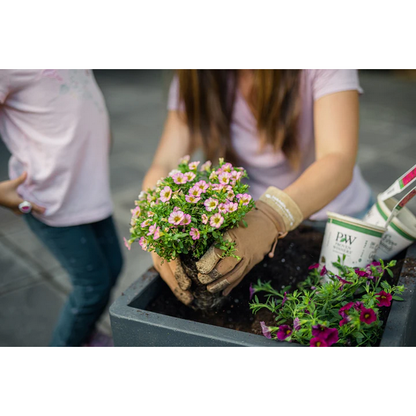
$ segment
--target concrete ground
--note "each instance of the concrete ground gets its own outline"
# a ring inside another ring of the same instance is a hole
[[[0,208],[0,346],[47,346],[60,309],[71,286],[67,275],[54,258],[37,240],[28,229],[23,220],[5,209]],[[95,71],[97,80],[105,96],[111,119],[114,143],[110,158],[111,168],[111,185],[115,209],[114,215],[120,236],[128,236],[130,209],[139,192],[144,175],[150,164],[161,134],[166,113],[166,96],[170,73],[165,71],[139,71]],[[416,81],[400,77],[384,71],[365,71],[360,74],[361,83],[365,93],[361,98],[360,146],[358,160],[364,176],[376,193],[383,191],[399,176],[416,163],[416,121],[414,105],[416,101]],[[117,297],[151,265],[149,255],[136,247],[130,252],[124,251],[125,265],[112,299]],[[0,181],[7,179],[7,161],[10,154],[0,140]],[[110,335],[111,331],[108,313],[100,321],[100,329]]]

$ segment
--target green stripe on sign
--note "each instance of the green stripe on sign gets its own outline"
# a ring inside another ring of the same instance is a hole
[[[382,238],[383,233],[381,232],[376,231],[367,229],[363,227],[346,223],[338,220],[332,219],[329,221],[335,224],[343,227],[346,228],[359,232],[369,235]]]
[[[390,222],[389,226],[393,228],[396,232],[404,238],[409,240],[411,241],[415,241],[416,239],[406,233],[399,228],[392,222]],[[376,205],[377,209],[384,220],[387,220],[388,218],[386,214],[383,211],[377,201]]]
[[[404,188],[405,184],[404,186],[403,180],[402,178],[399,182],[400,189]]]

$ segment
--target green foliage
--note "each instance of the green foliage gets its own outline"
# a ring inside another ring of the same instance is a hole
[[[392,261],[385,265],[383,261],[375,262],[361,269],[356,269],[342,265],[343,261],[338,259],[338,275],[326,270],[321,271],[317,268],[312,269],[306,279],[292,293],[288,293],[288,288],[277,291],[267,282],[258,281],[253,287],[255,295],[250,307],[253,313],[257,313],[262,309],[266,308],[273,313],[277,326],[267,328],[273,339],[277,339],[278,330],[281,325],[289,325],[292,330],[291,335],[284,340],[295,342],[305,345],[309,345],[314,337],[313,328],[318,326],[337,330],[337,340],[333,345],[370,346],[376,344],[381,336],[383,323],[379,318],[380,308],[389,306],[391,299],[399,301],[403,299],[396,294],[403,292],[404,286],[392,286],[381,277],[386,273],[391,274],[390,267],[394,266],[396,262]],[[376,314],[374,322],[369,322],[367,316],[370,309]],[[388,299],[387,304],[381,305],[381,295]],[[264,300],[260,300],[257,294],[264,294]],[[324,275],[328,277],[328,282],[322,281]]]

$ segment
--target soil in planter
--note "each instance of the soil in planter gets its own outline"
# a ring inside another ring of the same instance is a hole
[[[286,237],[278,242],[274,258],[270,259],[266,256],[264,260],[253,268],[243,280],[230,294],[226,302],[216,311],[198,311],[185,306],[174,297],[167,285],[164,285],[159,295],[147,306],[146,310],[166,315],[241,331],[261,335],[260,321],[265,321],[266,325],[274,325],[274,317],[268,310],[262,310],[255,315],[249,310],[249,289],[250,283],[256,283],[258,279],[265,281],[271,281],[271,284],[277,291],[291,285],[292,290],[307,277],[309,265],[318,262],[323,238],[323,234],[310,227],[301,225]],[[403,255],[392,270],[394,275],[392,280],[386,273],[385,277],[392,285],[397,282],[403,262]],[[383,312],[381,318],[385,323],[390,308],[382,308]]]

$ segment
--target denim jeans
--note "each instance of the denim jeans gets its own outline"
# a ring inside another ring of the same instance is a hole
[[[30,215],[25,215],[26,222],[32,231],[53,254],[69,274],[73,288],[62,310],[50,344],[52,346],[79,346],[86,342],[93,331],[96,323],[103,312],[109,300],[110,293],[121,271],[123,260],[115,227],[111,216],[99,222],[75,226],[61,227],[52,227],[45,224]]]

